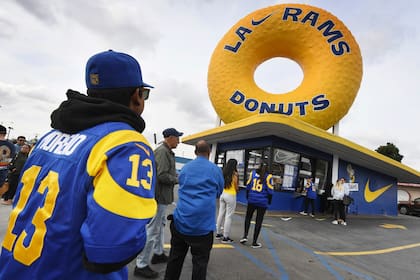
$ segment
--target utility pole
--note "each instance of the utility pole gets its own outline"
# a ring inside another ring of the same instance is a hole
[[[7,135],[6,139],[9,140],[10,131],[13,130],[13,127],[9,126],[8,129]]]

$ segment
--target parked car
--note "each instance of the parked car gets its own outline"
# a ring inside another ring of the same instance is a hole
[[[405,214],[403,215],[410,214],[420,214],[420,197],[414,199],[410,202],[408,201],[406,202],[400,201],[398,205],[398,209],[400,214]]]

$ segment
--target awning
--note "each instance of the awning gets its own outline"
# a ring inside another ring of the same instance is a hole
[[[183,137],[182,142],[188,144],[193,145],[199,140],[204,139],[210,144],[231,142],[239,140],[253,139],[266,136],[275,136],[289,140],[318,150],[332,155],[336,155],[341,159],[361,166],[396,178],[399,182],[412,183],[420,183],[420,172],[390,158],[343,138],[299,120],[286,116],[278,114],[261,114],[201,132]]]

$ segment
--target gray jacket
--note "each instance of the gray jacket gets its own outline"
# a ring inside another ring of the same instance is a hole
[[[174,185],[178,183],[176,172],[175,161],[175,155],[165,142],[157,147],[154,152],[156,164],[156,175],[155,198],[158,204],[171,204],[174,200],[174,195],[173,193]]]

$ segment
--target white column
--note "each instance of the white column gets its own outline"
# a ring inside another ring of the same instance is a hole
[[[211,152],[210,155],[209,160],[214,163],[215,161],[217,147],[217,143],[213,143],[212,146]],[[217,127],[221,126],[221,120],[219,116],[218,115],[216,119],[216,123],[215,127]]]
[[[332,174],[332,182],[334,185],[337,180],[338,178],[339,160],[339,157],[335,154],[333,154]],[[339,134],[339,122],[337,122],[333,127],[333,134],[338,136]]]

